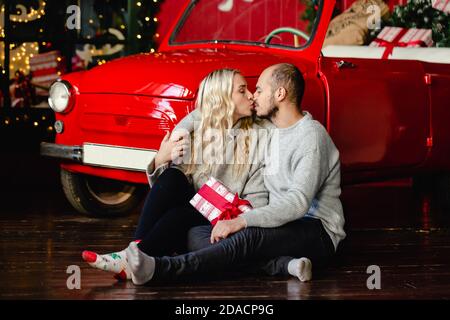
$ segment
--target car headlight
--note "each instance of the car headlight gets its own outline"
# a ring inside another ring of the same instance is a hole
[[[74,89],[70,83],[64,80],[58,80],[52,84],[50,88],[48,101],[51,108],[56,112],[62,113],[66,113],[70,111],[74,104],[75,96]]]

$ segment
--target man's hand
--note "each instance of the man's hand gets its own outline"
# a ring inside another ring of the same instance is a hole
[[[231,234],[235,233],[245,228],[246,227],[246,223],[245,219],[241,217],[237,217],[237,218],[230,220],[221,220],[217,222],[212,231],[210,240],[211,244],[212,244],[226,238],[227,237]]]

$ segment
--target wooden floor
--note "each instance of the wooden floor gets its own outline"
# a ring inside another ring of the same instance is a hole
[[[314,274],[313,282],[301,283],[292,277],[265,277],[259,278],[243,276],[210,281],[197,281],[161,284],[148,287],[137,287],[130,283],[117,283],[109,274],[89,268],[81,259],[80,254],[83,249],[91,249],[100,252],[110,252],[125,247],[130,240],[138,218],[138,211],[128,217],[111,220],[89,218],[77,214],[66,201],[59,188],[56,169],[48,166],[46,170],[35,172],[32,180],[23,185],[18,182],[22,177],[2,192],[0,219],[0,299],[7,299],[450,299],[450,212],[445,212],[427,196],[414,194],[407,180],[388,184],[375,184],[345,188],[342,197],[346,213],[348,237],[334,264],[323,274]],[[66,288],[67,268],[71,265],[78,265],[81,269],[81,290],[70,290]],[[378,265],[381,270],[381,290],[369,290],[365,283],[369,276],[366,272],[368,265]]]

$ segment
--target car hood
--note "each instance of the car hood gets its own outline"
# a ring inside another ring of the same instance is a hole
[[[151,53],[140,54],[117,59],[87,71],[69,75],[62,77],[77,86],[80,93],[102,93],[125,94],[153,96],[182,99],[194,99],[200,82],[212,70],[223,68],[235,68],[240,70],[245,77],[258,77],[262,70],[268,66],[282,61],[289,62],[284,57],[258,52],[241,52],[228,50],[210,49],[191,49],[191,50],[149,54]]]

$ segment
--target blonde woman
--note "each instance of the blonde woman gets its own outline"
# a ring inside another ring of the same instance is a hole
[[[241,198],[249,201],[254,208],[264,206],[268,203],[268,194],[264,185],[262,157],[267,135],[265,135],[267,123],[262,126],[255,123],[252,116],[254,107],[252,94],[249,92],[246,81],[239,71],[230,69],[222,69],[211,72],[201,82],[196,102],[196,109],[181,121],[172,134],[167,133],[154,160],[148,165],[147,173],[151,190],[146,199],[135,234],[135,239],[140,250],[151,256],[161,256],[187,252],[187,233],[191,227],[210,224],[189,202],[196,192],[211,176],[219,180],[233,192],[238,194]],[[83,251],[82,258],[93,267],[115,273],[118,279],[130,279],[130,273],[124,250],[110,254],[100,255],[90,251]],[[177,128],[194,133],[183,138],[177,133]],[[174,155],[185,160],[178,165],[174,165]]]

